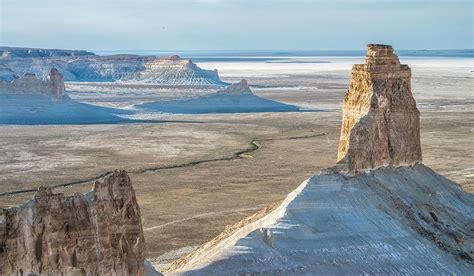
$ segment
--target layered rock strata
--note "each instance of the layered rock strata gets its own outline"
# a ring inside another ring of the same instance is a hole
[[[0,46],[0,64],[9,68],[19,75],[32,73],[41,78],[45,78],[51,68],[56,68],[63,74],[66,81],[85,82],[135,82],[159,85],[204,86],[223,86],[228,84],[220,80],[217,70],[207,70],[199,67],[189,59],[182,58],[176,55],[168,57],[145,56],[120,54],[118,55],[100,56],[87,52],[64,50],[30,49],[26,51],[22,48],[7,48],[3,50]]]
[[[40,188],[32,200],[22,205],[2,210],[0,228],[0,275],[25,275],[29,273],[60,275],[142,275],[144,271],[144,240],[141,221],[140,211],[130,179],[125,171],[116,171],[102,182],[96,182],[91,192],[84,194],[75,194],[71,196],[66,196],[60,193],[54,193],[46,188]]]
[[[343,121],[337,159],[340,167],[351,172],[391,165],[409,165],[422,161],[420,138],[420,125],[419,112],[411,91],[411,69],[406,65],[401,65],[391,46],[376,44],[369,44],[365,64],[355,64],[352,69],[352,78],[350,87],[344,99],[343,110]]]
[[[20,77],[18,75],[14,74],[12,70],[4,67],[2,70],[0,81],[0,93],[11,93],[34,94],[42,94],[50,96],[54,98],[61,98],[64,94],[65,90],[64,79],[62,74],[56,69],[52,68],[44,79],[38,78],[34,73],[26,73]]]

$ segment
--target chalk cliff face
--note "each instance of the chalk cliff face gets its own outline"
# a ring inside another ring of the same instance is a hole
[[[44,79],[37,78],[35,74],[31,73],[26,73],[19,78],[10,68],[3,67],[0,77],[0,93],[12,93],[35,94],[41,94],[48,95],[55,98],[60,98],[64,95],[65,89],[63,76],[56,68],[52,68]]]
[[[101,56],[68,50],[57,50],[37,49],[29,54],[21,48],[7,48],[0,59],[0,65],[6,66],[19,75],[27,73],[33,73],[40,77],[46,77],[51,68],[56,68],[63,74],[66,81],[91,82],[112,82],[117,81],[146,83],[162,85],[172,85],[215,86],[226,85],[226,83],[220,80],[218,75],[217,70],[206,70],[199,67],[189,59],[184,59],[177,56],[164,57],[129,55],[119,55]]]
[[[339,165],[350,172],[390,165],[404,165],[414,164],[421,161],[420,130],[419,113],[411,91],[411,69],[406,65],[401,65],[391,46],[375,44],[369,44],[365,64],[354,65],[352,69],[352,78],[350,87],[344,99],[343,110],[343,121],[337,158]]]
[[[0,275],[37,273],[59,275],[142,275],[144,271],[144,240],[141,221],[140,211],[130,179],[125,171],[116,171],[102,182],[96,182],[91,192],[84,194],[75,194],[70,196],[54,193],[50,190],[45,188],[40,188],[32,200],[22,205],[2,210],[0,225]]]

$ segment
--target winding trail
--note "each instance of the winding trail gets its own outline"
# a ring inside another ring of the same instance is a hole
[[[267,204],[265,204],[260,206],[256,207],[240,209],[211,212],[203,213],[196,215],[168,222],[163,224],[150,227],[142,229],[144,230],[142,231],[149,231],[157,229],[163,228],[170,225],[186,221],[202,217],[212,216],[217,215],[231,213],[239,213],[243,215],[246,215],[242,213],[239,212],[252,211],[261,209],[265,206],[267,206]]]
[[[194,166],[199,164],[222,161],[229,161],[237,159],[243,159],[248,154],[256,151],[261,148],[261,142],[264,142],[280,140],[287,140],[306,139],[324,136],[329,133],[320,133],[301,136],[294,136],[279,138],[273,138],[257,140],[255,139],[250,142],[250,146],[248,148],[235,152],[231,155],[218,158],[197,160],[179,164],[173,165],[154,167],[146,168],[135,170],[126,170],[130,173],[135,174],[150,172],[155,172],[163,170],[174,169]],[[112,174],[114,171],[108,171],[92,177],[90,177],[75,181],[57,184],[49,187],[51,189],[74,186],[84,184],[101,179]],[[4,192],[0,193],[0,197],[9,195],[13,195],[33,192],[37,192],[37,188],[31,188],[25,189]]]

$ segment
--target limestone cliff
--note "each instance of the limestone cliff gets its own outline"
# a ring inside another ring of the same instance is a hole
[[[144,271],[144,240],[141,221],[140,211],[130,179],[125,171],[116,171],[102,182],[96,182],[91,192],[84,194],[75,194],[71,196],[55,193],[45,188],[40,188],[32,200],[20,206],[4,209],[0,217],[0,275],[37,273],[59,275],[142,275]]]
[[[42,94],[50,96],[54,98],[61,98],[64,94],[65,90],[64,79],[62,74],[56,69],[52,67],[45,79],[38,78],[34,73],[26,73],[20,77],[15,74],[9,68],[3,67],[0,82],[0,93],[12,93],[35,94]],[[6,74],[10,72],[12,74]]]
[[[350,87],[344,99],[343,110],[343,121],[337,158],[339,165],[350,172],[390,165],[410,165],[421,161],[420,130],[419,113],[411,91],[411,69],[406,65],[401,65],[391,46],[376,44],[369,44],[365,64],[355,64],[352,69],[352,78]]]
[[[129,82],[134,82],[158,85],[205,86],[224,86],[228,84],[220,80],[217,70],[207,70],[199,67],[189,59],[182,58],[176,55],[168,57],[147,56],[124,54],[101,56],[87,52],[67,50],[31,49],[8,47],[0,48],[0,66],[5,66],[13,70],[16,74],[21,75],[28,73],[33,73],[40,78],[46,78],[51,68],[57,68],[64,77],[65,81],[88,82],[112,82],[116,81]]]

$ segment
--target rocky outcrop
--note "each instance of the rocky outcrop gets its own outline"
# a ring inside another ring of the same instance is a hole
[[[238,113],[261,112],[295,112],[300,110],[298,106],[291,105],[264,98],[258,96],[252,93],[246,80],[241,81],[219,91],[196,98],[169,101],[144,103],[136,106],[136,108],[148,111],[170,113],[193,114],[218,113]]]
[[[35,74],[31,73],[26,73],[20,77],[13,73],[11,69],[5,67],[2,71],[0,82],[0,93],[11,93],[34,94],[42,94],[50,96],[58,99],[64,96],[65,89],[64,80],[62,75],[56,68],[52,68],[46,78],[42,79],[37,78]]]
[[[352,69],[352,78],[350,87],[344,99],[343,110],[343,121],[337,159],[340,167],[351,172],[391,165],[410,165],[421,161],[420,130],[419,112],[411,91],[411,69],[406,65],[401,65],[391,46],[376,44],[369,44],[365,64],[354,65]]]
[[[184,59],[176,55],[168,57],[163,57],[132,55],[119,54],[121,55],[100,56],[92,54],[66,54],[68,50],[64,50],[64,54],[55,52],[45,56],[39,55],[32,55],[23,54],[13,55],[8,54],[16,49],[18,53],[22,52],[22,48],[9,48],[3,52],[3,58],[0,58],[0,64],[9,68],[19,75],[27,73],[33,73],[41,78],[45,78],[51,68],[56,68],[63,74],[66,81],[89,82],[112,82],[116,81],[145,83],[161,85],[204,86],[223,86],[228,84],[220,80],[217,70],[206,70],[199,67],[189,59]],[[60,50],[50,50],[44,49],[44,52]]]
[[[140,211],[130,179],[125,171],[116,171],[102,182],[95,183],[91,192],[84,194],[75,194],[71,196],[55,193],[46,188],[40,188],[32,200],[22,205],[2,210],[0,228],[0,275],[7,275],[15,274],[24,275],[30,273],[61,275],[142,275],[144,271],[144,240],[141,221]]]
[[[247,80],[243,79],[240,82],[236,83],[235,83],[231,85],[225,89],[220,91],[222,93],[252,93],[248,84]]]

